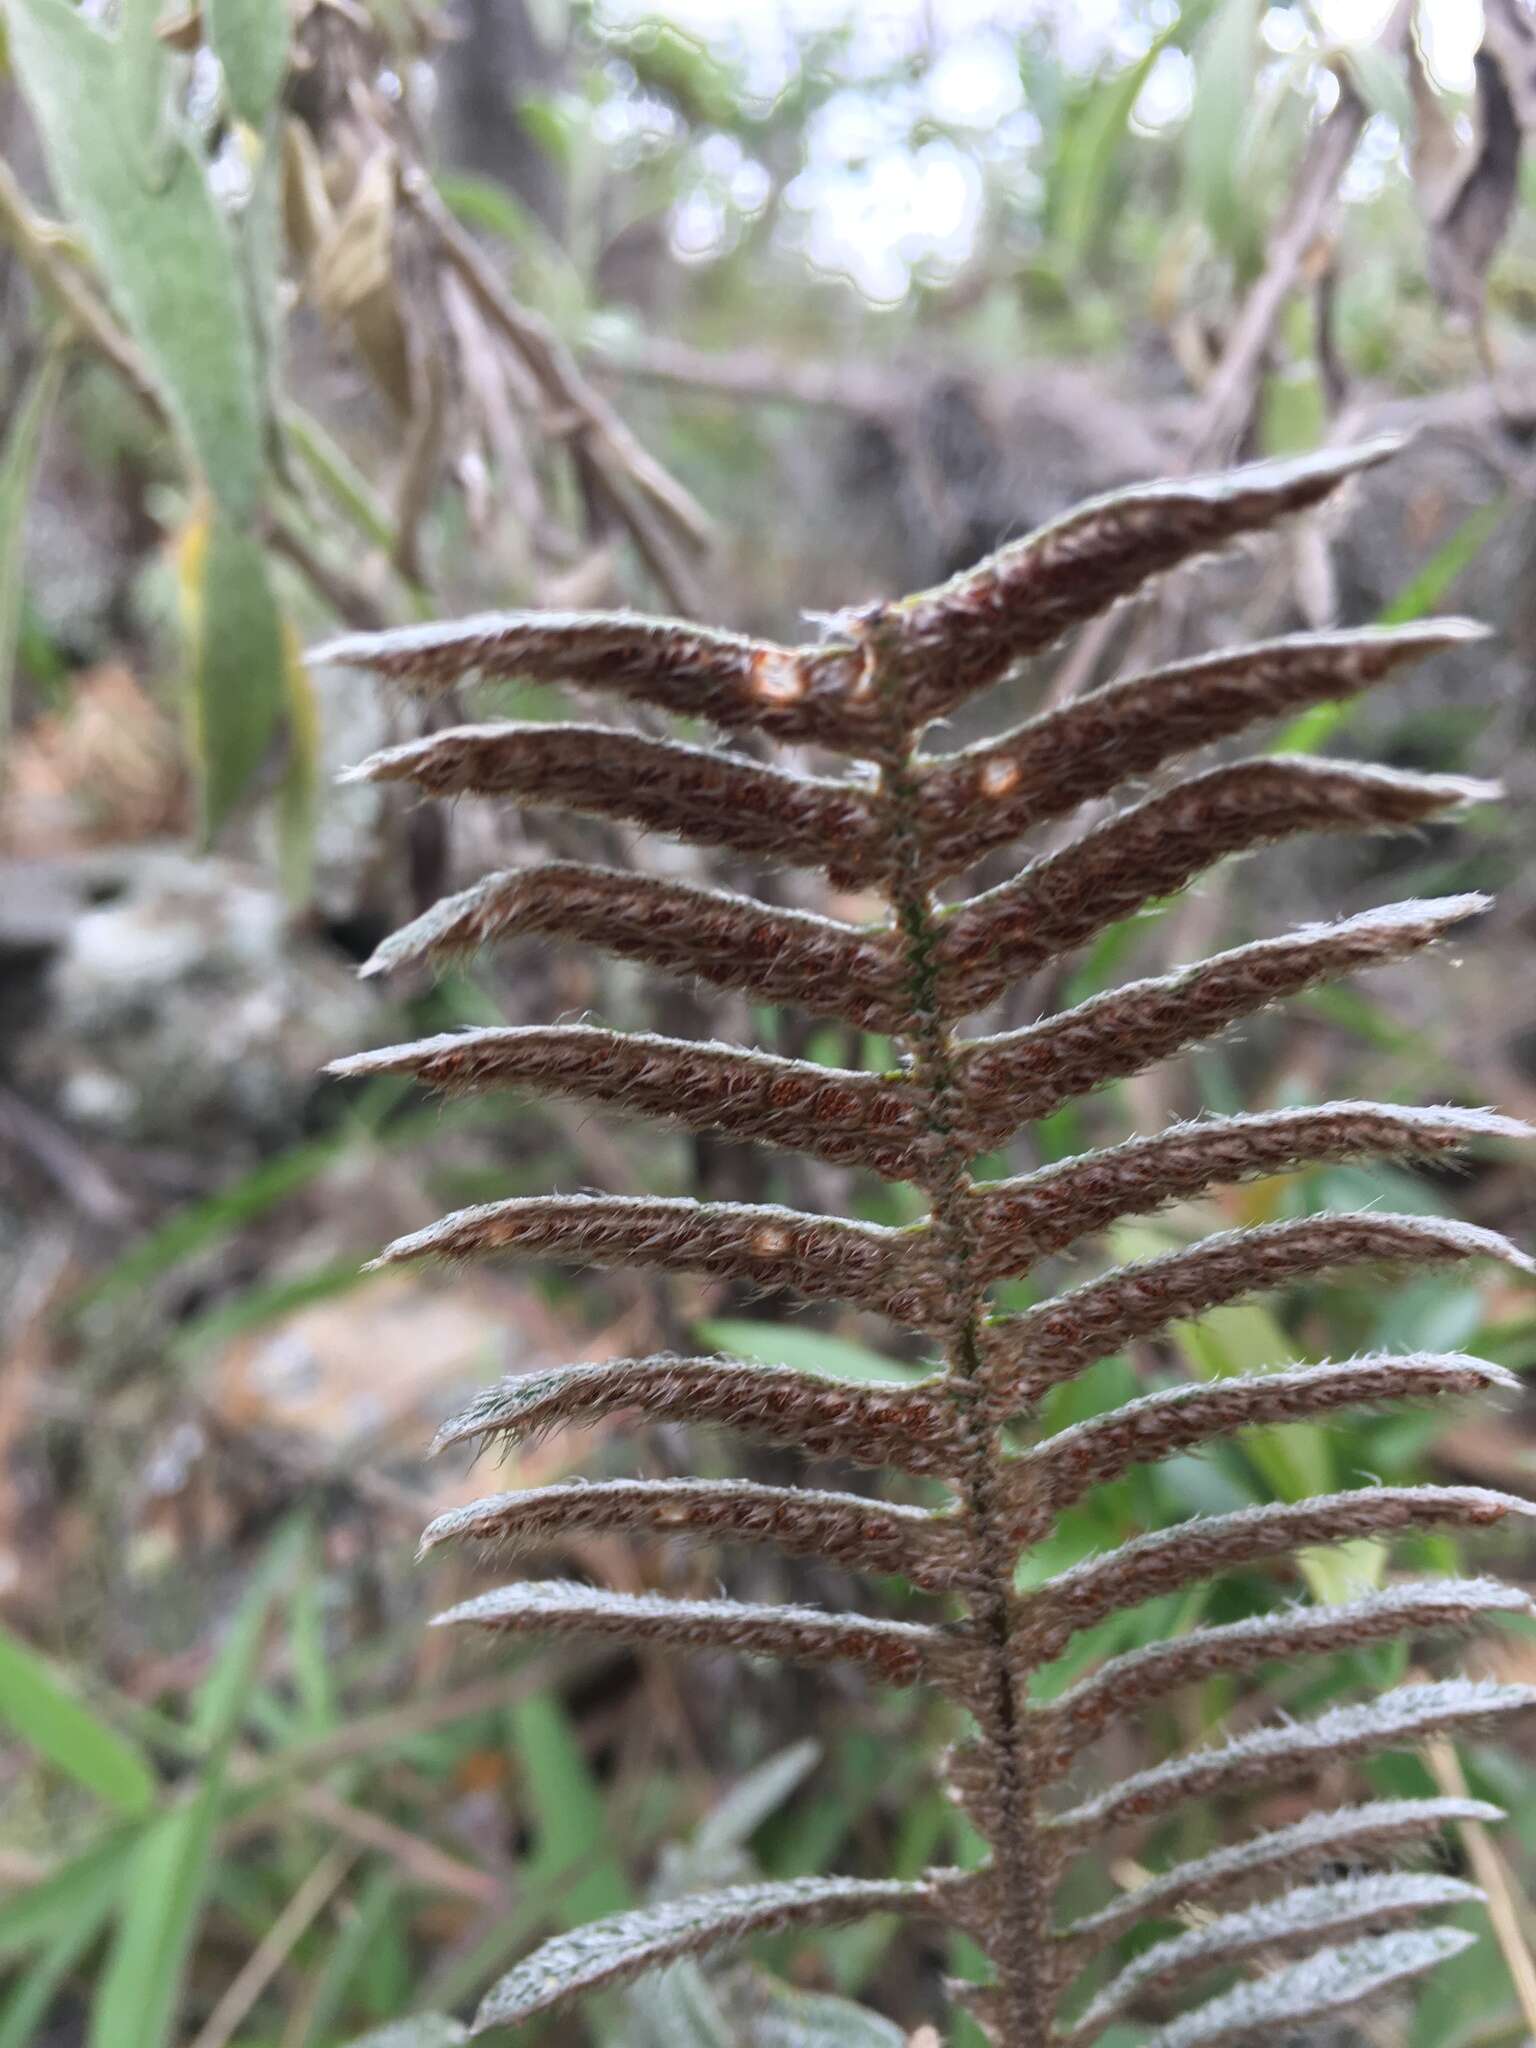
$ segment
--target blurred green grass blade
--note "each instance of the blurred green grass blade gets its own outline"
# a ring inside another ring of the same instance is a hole
[[[105,1916],[122,1892],[129,1863],[142,1832],[138,1826],[122,1825],[112,1829],[58,1870],[0,1903],[0,1959],[7,1960],[49,1943],[62,1941],[70,1928]]]
[[[128,1867],[123,1909],[92,2006],[89,2048],[168,2048],[174,2037],[181,1982],[192,1944],[208,1874],[223,1781],[223,1759],[209,1765],[194,1796],[153,1821],[136,1847]]]
[[[175,2039],[181,1983],[194,1940],[210,1872],[215,1829],[220,1816],[229,1752],[249,1704],[270,1609],[306,1535],[303,1523],[291,1523],[278,1532],[242,1598],[216,1662],[193,1698],[192,1732],[204,1759],[194,1794],[151,1823],[132,1854],[121,1915],[92,2008],[89,2048],[166,2048]]]
[[[48,1661],[0,1625],[0,1718],[35,1752],[124,1814],[143,1814],[154,1804],[157,1786],[153,1772],[139,1748],[86,1706],[57,1674]]]
[[[506,1726],[523,1768],[523,1796],[536,1829],[537,1845],[525,1879],[533,1890],[557,1876],[577,1874],[560,1899],[558,1917],[561,1926],[573,1926],[624,1909],[635,1901],[617,1859],[603,1847],[608,1831],[605,1804],[558,1697],[541,1692],[509,1705]]]
[[[233,1741],[250,1700],[269,1616],[280,1589],[291,1576],[310,1538],[308,1523],[300,1517],[284,1525],[275,1534],[242,1597],[217,1660],[193,1697],[192,1734],[201,1751],[215,1759]]]
[[[296,2036],[296,2048],[327,2048],[335,2038],[335,2024],[346,2009],[347,1998],[367,1960],[369,1951],[403,1894],[403,1880],[391,1865],[376,1866],[363,1882],[352,1913],[333,1942],[309,1997],[304,2028]]]
[[[805,1738],[774,1754],[738,1781],[719,1799],[696,1830],[689,1846],[689,1861],[706,1869],[744,1847],[762,1823],[788,1800],[821,1761],[821,1744],[813,1738]]]
[[[1245,128],[1251,119],[1259,50],[1260,0],[1225,0],[1196,53],[1196,80],[1191,108],[1181,141],[1186,192],[1218,247],[1228,254],[1238,253],[1253,230],[1239,177]]]
[[[202,832],[205,843],[213,841],[251,784],[276,729],[288,694],[288,655],[284,627],[271,584],[265,550],[260,539],[209,503],[186,524],[177,542],[177,561],[191,692],[191,718],[200,783]]]
[[[821,1377],[847,1381],[883,1381],[922,1378],[929,1368],[881,1355],[855,1342],[793,1324],[760,1322],[742,1319],[711,1319],[698,1324],[700,1338],[718,1350],[757,1363],[784,1365]]]
[[[20,641],[23,601],[23,551],[25,519],[44,435],[62,381],[65,357],[59,348],[50,348],[37,366],[16,406],[0,454],[0,762],[4,761],[11,724],[15,669]]]
[[[134,1293],[196,1253],[224,1240],[246,1223],[267,1212],[317,1177],[354,1143],[371,1141],[384,1117],[409,1089],[392,1077],[383,1077],[382,1087],[370,1086],[361,1093],[345,1125],[338,1132],[291,1147],[202,1201],[189,1204],[139,1240],[126,1254],[73,1298],[76,1310]],[[400,1135],[414,1135],[422,1126],[413,1118]]]
[[[1379,614],[1377,623],[1388,626],[1410,624],[1441,609],[1460,576],[1469,569],[1506,519],[1512,502],[1508,494],[1472,512],[1386,605]],[[1349,713],[1350,705],[1341,702],[1317,705],[1285,725],[1270,750],[1277,753],[1312,752],[1323,746]]]
[[[287,67],[290,29],[287,0],[207,0],[206,19],[209,42],[223,69],[230,101],[239,116],[254,127],[262,127],[274,106]]]
[[[1070,259],[1080,263],[1091,251],[1107,219],[1110,182],[1135,104],[1160,56],[1185,24],[1177,17],[1155,37],[1141,57],[1113,75],[1095,82],[1063,138],[1052,195],[1056,238]]]
[[[1379,623],[1386,625],[1408,624],[1438,609],[1455,582],[1474,561],[1512,509],[1513,499],[1507,494],[1473,512],[1440,547],[1427,563],[1407,582],[1380,615]]]
[[[471,2038],[464,2024],[446,2015],[431,2013],[393,2022],[350,2041],[345,2048],[459,2048]]]
[[[66,0],[10,0],[6,16],[11,61],[38,129],[55,187],[71,219],[78,224],[118,309],[195,457],[202,476],[231,522],[249,522],[257,510],[264,470],[259,379],[231,236],[200,161],[182,136],[168,132],[158,175],[149,183],[124,161],[123,127],[129,116],[127,66],[131,53]]]
[[[104,1900],[93,1910],[81,1912],[54,1940],[41,1957],[19,1979],[0,2011],[0,2048],[35,2048],[46,2039],[42,2025],[59,1991],[99,1935],[105,1923],[110,1905]]]

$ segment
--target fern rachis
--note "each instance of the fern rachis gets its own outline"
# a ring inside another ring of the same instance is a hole
[[[960,1030],[1022,974],[1061,957],[1222,858],[1303,832],[1412,826],[1489,793],[1461,780],[1267,756],[1192,773],[1035,858],[1002,886],[948,902],[941,892],[990,853],[1253,721],[1356,692],[1477,631],[1461,622],[1290,637],[1133,677],[949,756],[922,750],[924,731],[1029,656],[1181,562],[1316,504],[1389,447],[1354,452],[1129,491],[1092,503],[933,592],[845,614],[826,644],[797,648],[623,615],[506,614],[334,643],[316,656],[369,669],[432,696],[472,671],[560,680],[866,763],[843,781],[605,728],[457,727],[376,755],[360,776],[585,811],[811,871],[884,897],[889,914],[869,927],[642,874],[556,862],[486,879],[385,942],[371,968],[442,958],[520,934],[581,938],[624,957],[892,1035],[902,1056],[893,1073],[846,1072],[736,1047],[575,1026],[487,1029],[357,1056],[338,1071],[407,1073],[438,1089],[537,1088],[855,1165],[922,1191],[927,1219],[902,1230],[765,1206],[606,1196],[517,1198],[462,1212],[387,1249],[385,1259],[515,1253],[715,1275],[879,1311],[931,1343],[935,1369],[921,1382],[854,1386],[725,1359],[659,1357],[564,1368],[491,1387],[445,1436],[486,1443],[632,1407],[657,1418],[721,1421],[773,1441],[948,1482],[940,1510],[752,1482],[626,1480],[504,1494],[439,1520],[426,1536],[526,1548],[584,1529],[664,1531],[776,1544],[953,1597],[952,1619],[925,1624],[801,1608],[665,1600],[546,1580],[501,1586],[443,1617],[456,1624],[857,1662],[879,1681],[936,1685],[969,1710],[974,1730],[951,1760],[950,1781],[991,1851],[985,1867],[900,1885],[832,1878],[748,1887],[647,1909],[549,1943],[490,1993],[477,2024],[503,2026],[576,1994],[762,1931],[898,1908],[964,1927],[987,1953],[995,1981],[963,1995],[997,2043],[1084,2047],[1129,2007],[1260,1955],[1307,1959],[1209,1999],[1158,2031],[1160,2048],[1200,2048],[1360,2003],[1451,1953],[1461,1936],[1409,1924],[1467,1893],[1454,1879],[1383,1875],[1291,1886],[1267,1905],[1222,1900],[1410,1843],[1487,1809],[1456,1800],[1376,1801],[1256,1836],[1152,1879],[1143,1898],[1056,1926],[1062,1872],[1109,1827],[1315,1774],[1321,1758],[1362,1756],[1497,1722],[1536,1697],[1522,1688],[1452,1681],[1408,1686],[1306,1723],[1259,1727],[1065,1804],[1073,1761],[1117,1719],[1199,1677],[1385,1638],[1461,1632],[1525,1600],[1492,1580],[1428,1580],[1331,1608],[1285,1608],[1123,1655],[1045,1706],[1030,1702],[1030,1678],[1082,1629],[1161,1592],[1328,1542],[1430,1526],[1474,1529],[1527,1508],[1481,1488],[1375,1488],[1178,1524],[1019,1592],[1017,1562],[1067,1505],[1122,1471],[1253,1425],[1397,1399],[1454,1396],[1506,1383],[1484,1360],[1431,1354],[1354,1359],[1158,1391],[1043,1439],[1027,1428],[1042,1395],[1126,1344],[1249,1293],[1350,1264],[1524,1258],[1495,1234],[1413,1215],[1326,1215],[1231,1232],[1085,1282],[1018,1315],[993,1310],[990,1288],[1114,1224],[1217,1186],[1332,1159],[1439,1157],[1522,1128],[1489,1113],[1352,1103],[1198,1121],[997,1182],[976,1181],[973,1164],[1029,1122],[1332,976],[1415,954],[1479,906],[1473,897],[1400,906],[1258,942],[990,1038]],[[1140,1919],[1163,1924],[1197,1901],[1218,1917],[1157,1944],[1086,1998],[1076,1983]]]

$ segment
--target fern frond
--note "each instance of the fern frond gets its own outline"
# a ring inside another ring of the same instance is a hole
[[[1467,620],[1445,618],[1399,627],[1296,635],[1179,663],[1113,684],[1033,719],[1011,732],[936,761],[924,771],[920,801],[927,869],[935,879],[960,871],[1011,840],[1187,753],[1235,734],[1256,722],[1290,715],[1323,702],[1350,697],[1388,679],[1414,660],[1488,637],[1486,629]]]
[[[1032,1717],[1032,1749],[1042,1779],[1058,1776],[1118,1718],[1135,1713],[1186,1685],[1214,1675],[1242,1676],[1276,1660],[1331,1653],[1399,1636],[1468,1633],[1489,1615],[1530,1614],[1532,1604],[1522,1590],[1490,1578],[1397,1584],[1352,1601],[1317,1607],[1292,1607],[1230,1623],[1192,1630],[1183,1636],[1115,1657]]]
[[[588,1992],[616,1987],[673,1962],[736,1945],[752,1937],[793,1928],[827,1927],[885,1911],[946,1920],[959,1918],[968,1881],[963,1872],[933,1871],[917,1882],[808,1878],[737,1887],[670,1900],[598,1921],[547,1942],[494,1986],[475,2017],[475,2033],[520,2023]]]
[[[1484,1895],[1474,1886],[1452,1877],[1413,1873],[1386,1873],[1296,1889],[1279,1899],[1204,1924],[1146,1950],[1114,1978],[1062,2037],[1068,2048],[1082,2048],[1096,2039],[1101,2030],[1149,1995],[1164,1996],[1213,1971],[1259,1956],[1289,1956],[1308,1952],[1340,1936],[1412,1922],[1428,1911],[1480,1901]]]
[[[454,727],[375,753],[342,779],[377,783],[408,782],[428,796],[512,797],[530,809],[554,808],[631,823],[693,843],[825,871],[842,886],[857,887],[879,879],[883,869],[868,796],[850,784],[792,774],[715,750],[577,724],[506,724]]]
[[[627,613],[508,612],[479,614],[462,620],[340,637],[313,650],[311,661],[367,670],[431,698],[466,678],[519,677],[597,690],[709,721],[724,730],[752,728],[786,742],[816,741],[831,746],[858,736],[870,707],[858,695],[862,667],[848,647],[794,648],[747,636]]]
[[[1086,1366],[1166,1327],[1251,1295],[1342,1268],[1372,1263],[1416,1266],[1488,1258],[1529,1274],[1534,1262],[1500,1234],[1446,1219],[1372,1212],[1327,1212],[1205,1237],[1188,1247],[1121,1267],[1016,1315],[992,1319],[981,1333],[989,1400],[1000,1417],[1033,1404],[1051,1387],[1075,1377]]]
[[[549,1635],[581,1634],[637,1645],[657,1644],[695,1651],[729,1651],[805,1663],[848,1662],[861,1665],[879,1682],[904,1687],[924,1679],[963,1698],[973,1690],[977,1659],[975,1645],[965,1624],[934,1626],[793,1606],[751,1605],[727,1599],[689,1601],[613,1592],[577,1582],[545,1580],[513,1584],[487,1591],[433,1618],[436,1626],[469,1625],[505,1633]]]
[[[366,972],[440,960],[517,938],[576,940],[617,958],[890,1037],[881,1072],[846,1071],[757,1049],[572,1025],[477,1030],[358,1055],[333,1072],[404,1075],[446,1092],[515,1088],[780,1148],[916,1188],[928,1214],[905,1229],[771,1206],[603,1195],[518,1197],[459,1212],[386,1248],[383,1260],[512,1254],[693,1274],[879,1313],[931,1342],[928,1376],[871,1385],[722,1357],[629,1358],[537,1372],[486,1388],[440,1441],[513,1446],[554,1427],[622,1414],[724,1427],[812,1455],[944,1482],[937,1508],[801,1486],[639,1476],[507,1492],[439,1518],[424,1543],[555,1551],[593,1530],[770,1544],[946,1598],[940,1621],[622,1593],[545,1579],[499,1588],[441,1618],[494,1633],[595,1635],[624,1643],[851,1664],[881,1683],[928,1683],[968,1709],[975,1730],[950,1759],[949,1782],[987,1842],[983,1867],[896,1886],[837,1878],[678,1902],[551,1943],[494,1990],[477,2024],[496,2027],[719,1942],[891,1908],[952,1919],[981,1945],[995,1981],[957,1992],[1000,2048],[1085,2047],[1109,2025],[1216,1968],[1296,1952],[1469,1897],[1455,1880],[1386,1874],[1336,1881],[1336,1864],[1380,1856],[1489,1810],[1467,1800],[1379,1801],[1323,1814],[1197,1857],[1057,1933],[1057,1888],[1067,1867],[1114,1828],[1336,1772],[1342,1762],[1498,1725],[1536,1692],[1461,1681],[1414,1685],[1150,1765],[1059,1812],[1060,1782],[1096,1738],[1190,1683],[1385,1639],[1462,1631],[1528,1603],[1488,1578],[1398,1584],[1338,1606],[1283,1607],[1124,1651],[1033,1705],[1032,1680],[1082,1630],[1219,1573],[1287,1562],[1306,1547],[1435,1527],[1472,1531],[1533,1510],[1479,1487],[1374,1487],[1199,1519],[1129,1540],[1021,1593],[1019,1555],[1092,1490],[1132,1469],[1255,1427],[1512,1387],[1510,1374],[1471,1355],[1375,1355],[1165,1388],[1044,1436],[1032,1414],[1049,1390],[1179,1320],[1348,1266],[1531,1260],[1496,1233],[1416,1214],[1315,1214],[1228,1232],[1099,1275],[1017,1314],[998,1313],[990,1289],[1122,1221],[1253,1179],[1346,1160],[1438,1161],[1526,1127],[1489,1111],[1353,1102],[1199,1119],[986,1183],[975,1164],[1026,1126],[1326,981],[1414,955],[1487,906],[1477,895],[1401,904],[1255,942],[1097,995],[1020,1030],[966,1039],[959,1027],[1014,986],[1227,859],[1313,832],[1413,829],[1497,793],[1488,784],[1275,754],[1194,769],[1138,800],[1135,783],[1253,725],[1357,694],[1481,634],[1465,621],[1286,636],[1137,674],[956,753],[924,752],[922,734],[1017,666],[1166,573],[1311,508],[1392,451],[1379,443],[1107,494],[930,591],[839,613],[821,645],[796,646],[627,614],[505,614],[336,642],[317,653],[437,697],[472,673],[560,682],[765,738],[855,757],[836,777],[604,726],[461,725],[380,753],[356,772],[368,781],[583,813],[815,874],[876,898],[865,924],[668,877],[556,861],[488,877],[385,940]],[[1206,2048],[1366,2002],[1462,1944],[1444,1931],[1377,1933],[1237,1987],[1153,2032],[1148,2048]],[[1001,848],[1102,799],[1120,806],[996,886],[947,904],[937,891]],[[1142,1950],[1062,2029],[1074,1977],[1135,1929],[1211,1901],[1223,1917]],[[1308,1871],[1324,1880],[1256,1906],[1251,1897]]]
[[[436,1518],[422,1535],[423,1553],[446,1541],[472,1540],[510,1551],[587,1532],[641,1531],[659,1535],[686,1535],[700,1540],[770,1542],[791,1555],[821,1556],[847,1568],[872,1574],[901,1575],[926,1590],[952,1590],[963,1585],[973,1570],[964,1531],[953,1518],[924,1509],[802,1487],[769,1486],[747,1481],[678,1481],[618,1480],[532,1488],[479,1501]]]
[[[1174,1866],[1103,1908],[1070,1924],[1059,1937],[1063,1976],[1074,1975],[1119,1936],[1135,1926],[1174,1918],[1177,1913],[1254,1883],[1342,1864],[1353,1864],[1427,1841],[1452,1825],[1476,1822],[1491,1824],[1503,1818],[1501,1810],[1480,1799],[1438,1798],[1382,1800],[1307,1816],[1301,1820]]]
[[[949,1014],[959,1017],[985,1008],[1017,978],[1078,948],[1150,903],[1175,892],[1222,858],[1308,832],[1345,832],[1413,826],[1497,797],[1498,786],[1458,777],[1418,775],[1313,759],[1260,758],[1217,767],[1146,800],[1026,868],[1018,877],[965,902],[940,918],[934,952],[937,993]]]
[[[898,609],[901,647],[908,676],[905,711],[913,728],[947,715],[1022,659],[1043,652],[1074,628],[1143,589],[1154,579],[1324,501],[1343,481],[1390,458],[1401,442],[1385,436],[1352,449],[1253,465],[1223,474],[1139,485],[1099,496],[936,589],[906,599]]]
[[[837,1163],[863,1165],[891,1180],[904,1179],[914,1165],[925,1130],[919,1102],[902,1076],[843,1070],[738,1047],[582,1026],[475,1029],[338,1059],[325,1070],[343,1079],[399,1073],[450,1095],[510,1086],[612,1106],[617,1110],[778,1146]]]
[[[806,912],[766,907],[730,892],[574,863],[548,863],[531,869],[498,874],[441,903],[384,941],[361,970],[367,976],[467,956],[493,943],[519,936],[569,937],[672,974],[751,994],[760,1000],[792,1003],[875,1030],[895,1030],[906,1015],[889,937]]]
[[[942,1282],[928,1267],[926,1225],[901,1230],[809,1214],[773,1205],[709,1204],[686,1199],[592,1196],[526,1197],[467,1208],[391,1243],[371,1265],[379,1267],[426,1257],[452,1260],[509,1252],[600,1267],[637,1266],[747,1281],[768,1289],[788,1287],[809,1298],[849,1301],[919,1327],[935,1315]]]
[[[1129,1541],[1107,1554],[1076,1565],[1024,1597],[1020,1628],[1041,1657],[1053,1657],[1071,1634],[1095,1625],[1109,1615],[1228,1571],[1295,1556],[1297,1550],[1433,1527],[1486,1528],[1509,1517],[1536,1518],[1536,1502],[1480,1487],[1416,1486],[1364,1486],[1349,1492],[1195,1518]]]
[[[1156,1462],[1248,1427],[1312,1419],[1341,1408],[1517,1388],[1519,1380],[1491,1362],[1463,1354],[1372,1355],[1311,1366],[1249,1374],[1154,1392],[1052,1435],[1013,1460],[1005,1470],[1011,1536],[1020,1543],[1034,1540],[1054,1515],[1134,1466]]]
[[[1442,1734],[1485,1732],[1507,1716],[1536,1707],[1536,1688],[1483,1681],[1449,1680],[1394,1688],[1374,1701],[1335,1708],[1309,1721],[1262,1728],[1127,1777],[1052,1821],[1048,1832],[1063,1850],[1080,1850],[1114,1827],[1163,1815],[1193,1801],[1255,1792],[1305,1779],[1338,1760],[1416,1748]]]
[[[1487,907],[1487,899],[1471,894],[1431,903],[1406,903],[1235,949],[1173,972],[1111,989],[1025,1029],[963,1042],[957,1059],[965,1101],[966,1139],[982,1151],[1003,1144],[1023,1125],[1113,1080],[1129,1078],[1188,1046],[1207,1042],[1233,1024],[1318,984],[1410,955],[1436,942],[1448,929]]]
[[[1152,1136],[1058,1163],[1017,1179],[980,1184],[971,1196],[977,1257],[987,1279],[1003,1278],[1128,1216],[1151,1213],[1169,1202],[1189,1199],[1218,1186],[1295,1171],[1301,1167],[1366,1158],[1424,1160],[1455,1155],[1480,1138],[1524,1138],[1530,1127],[1490,1112],[1447,1107],[1401,1108],[1363,1102],[1340,1103],[1176,1124]]]
[[[796,1445],[812,1457],[838,1457],[861,1466],[889,1466],[912,1475],[949,1475],[961,1461],[960,1431],[952,1404],[938,1392],[939,1383],[847,1383],[794,1369],[716,1358],[661,1356],[565,1367],[517,1376],[490,1385],[466,1412],[443,1426],[434,1448],[462,1442],[514,1445],[568,1424],[591,1422],[627,1410],[638,1410],[654,1421],[691,1421],[724,1426],[767,1443]]]
[[[1227,2048],[1227,2044],[1250,2041],[1277,2027],[1292,2026],[1359,2010],[1392,1990],[1423,1975],[1470,1946],[1476,1937],[1462,1929],[1440,1929],[1383,1935],[1324,1952],[1266,1978],[1241,1985],[1144,2037],[1141,2048]]]

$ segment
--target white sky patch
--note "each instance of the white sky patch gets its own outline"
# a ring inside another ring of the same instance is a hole
[[[625,28],[658,16],[714,52],[740,76],[750,97],[769,107],[794,76],[799,37],[846,30],[846,43],[832,60],[844,85],[819,108],[806,129],[806,165],[786,189],[787,212],[795,240],[817,271],[847,279],[874,304],[899,304],[916,275],[943,277],[959,271],[973,247],[984,204],[983,180],[971,154],[939,135],[914,141],[926,120],[973,139],[983,154],[1026,147],[1039,130],[1021,84],[1016,43],[1022,30],[1047,30],[1063,64],[1086,75],[1105,62],[1132,62],[1176,11],[1171,0],[889,0],[599,0],[605,19]],[[716,153],[705,185],[684,195],[673,212],[673,246],[684,259],[707,260],[730,245],[727,202],[744,212],[765,201],[750,185],[758,166],[728,166]],[[1470,92],[1483,15],[1478,0],[1420,0],[1420,33],[1432,76],[1448,91]],[[1184,53],[1169,49],[1156,61],[1133,113],[1142,133],[1173,129],[1190,111],[1195,68]],[[1340,43],[1370,42],[1381,32],[1393,0],[1315,0],[1311,11],[1325,36]],[[1400,137],[1380,115],[1372,120],[1346,184],[1346,197],[1366,198],[1391,176],[1400,156]],[[1302,23],[1293,11],[1272,7],[1263,21],[1266,43],[1278,56],[1296,43]],[[908,63],[914,72],[910,85],[899,78]]]

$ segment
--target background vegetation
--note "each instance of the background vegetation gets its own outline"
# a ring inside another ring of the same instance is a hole
[[[1395,8],[1170,0],[722,7],[486,0],[440,15],[405,0],[204,0],[202,7],[0,0],[0,1273],[0,2046],[331,2048],[405,2013],[456,2014],[534,1936],[643,1894],[742,1868],[903,1873],[967,1848],[922,1756],[953,1733],[933,1709],[830,1677],[594,1655],[476,1660],[420,1627],[458,1588],[411,1561],[419,1526],[484,1483],[421,1457],[436,1421],[493,1372],[700,1342],[851,1375],[875,1369],[866,1331],[715,1289],[573,1273],[359,1279],[365,1256],[457,1200],[579,1186],[776,1199],[896,1220],[832,1170],[515,1103],[440,1111],[385,1082],[351,1093],[316,1078],[331,1055],[461,1022],[586,1015],[842,1058],[839,1040],[527,947],[396,1003],[351,976],[382,932],[534,831],[483,809],[411,808],[330,777],[420,715],[298,655],[321,634],[493,605],[639,604],[794,636],[802,611],[933,580],[1097,486],[1399,426],[1419,438],[1350,508],[1231,568],[1183,577],[1013,685],[1018,709],[1241,631],[1466,609],[1502,636],[1295,742],[1531,784],[1536,240],[1520,150],[1536,105],[1536,22],[1521,0]],[[1449,960],[1329,995],[1035,1130],[1017,1165],[1174,1113],[1365,1094],[1534,1106],[1529,810],[1343,859],[1336,848],[1243,866],[1125,929],[1076,967],[1072,994],[1383,895],[1496,887],[1501,902]],[[1417,1420],[1279,1430],[1127,1480],[1066,1521],[1031,1574],[1188,1513],[1436,1470],[1536,1495],[1536,1411],[1435,1430]],[[551,2044],[895,2043],[833,1996],[912,2014],[967,1957],[925,1951],[875,1926],[765,1952],[793,1993],[750,1970],[690,1978],[544,2031]],[[1478,1749],[1372,1771],[1381,1791],[1460,1773],[1513,1815],[1499,1841],[1462,1844],[1499,1905],[1498,1932],[1373,2035],[1423,2048],[1491,2048],[1535,2033],[1536,1753]],[[1536,1318],[1517,1283],[1489,1277],[1301,1289],[1285,1310],[1230,1309],[1180,1340],[1194,1373],[1375,1345],[1459,1346],[1519,1368],[1536,1356]],[[1498,1163],[1463,1182],[1332,1171],[1238,1191],[1223,1220],[1251,1221],[1371,1196],[1533,1234],[1528,1180]],[[614,1585],[775,1592],[775,1561],[590,1546],[570,1562]],[[514,1475],[697,1468],[665,1430],[525,1453]],[[1374,1652],[1349,1672],[1279,1674],[1270,1704],[1299,1710],[1395,1660]],[[1149,1361],[1115,1361],[1059,1395],[1058,1423],[1107,1405]],[[1308,1561],[1310,1591],[1331,1598],[1385,1569],[1372,1547]],[[638,858],[626,833],[561,822],[537,842],[619,863]],[[1221,1717],[1217,1684],[1146,1735],[1161,1750]],[[1530,1677],[1534,1638],[1507,1631],[1484,1668]],[[1118,1257],[1188,1234],[1175,1215],[1117,1235]],[[509,686],[495,707],[562,718],[566,699]],[[391,2041],[455,2039],[435,2018]],[[1228,1619],[1242,1584],[1199,1598]]]

